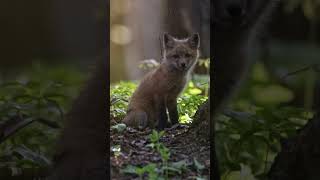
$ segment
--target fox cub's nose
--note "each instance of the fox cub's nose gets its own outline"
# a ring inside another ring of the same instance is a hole
[[[236,18],[234,19],[240,18],[245,15],[245,10],[243,6],[242,7],[241,3],[232,3],[228,5],[227,5],[226,9],[227,13],[230,18]]]
[[[179,65],[183,68],[187,67],[186,66],[186,63],[182,63]]]

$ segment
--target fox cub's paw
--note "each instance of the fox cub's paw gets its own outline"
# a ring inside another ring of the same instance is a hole
[[[147,114],[145,112],[141,111],[136,112],[132,111],[130,112],[129,112],[125,118],[124,117],[123,123],[130,127],[141,129],[145,129],[148,125],[148,121]]]

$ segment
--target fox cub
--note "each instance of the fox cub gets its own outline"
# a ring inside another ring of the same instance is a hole
[[[178,123],[177,98],[180,93],[184,88],[188,80],[189,75],[198,60],[199,54],[200,38],[198,34],[194,34],[186,39],[177,39],[166,33],[163,36],[163,59],[160,65],[154,70],[149,73],[145,76],[132,96],[128,106],[127,115],[123,121],[126,125],[142,129],[146,127],[156,128],[161,130],[169,126],[167,112],[168,109],[171,125]]]

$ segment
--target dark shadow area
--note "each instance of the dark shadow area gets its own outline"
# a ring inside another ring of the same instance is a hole
[[[32,0],[27,2],[6,0],[2,2],[0,9],[0,40],[0,159],[0,179],[38,179],[50,176],[50,179],[107,179],[108,155],[108,123],[106,113],[107,109],[109,72],[108,64],[109,54],[109,2],[105,0],[84,1],[68,0],[46,1]]]
[[[319,65],[319,39],[318,35],[319,29],[319,6],[310,1],[282,1],[278,3],[274,1],[245,1],[246,7],[241,5],[244,1],[223,1],[218,0],[211,3],[213,11],[211,31],[212,35],[213,67],[212,81],[213,87],[212,91],[213,113],[213,121],[211,129],[215,129],[215,143],[221,179],[236,179],[240,177],[247,179],[319,179],[319,167],[313,164],[318,161],[318,153],[313,153],[318,146],[316,129],[318,129],[318,121],[319,104],[317,99],[319,95],[318,81]]]

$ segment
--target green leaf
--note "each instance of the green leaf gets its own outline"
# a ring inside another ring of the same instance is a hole
[[[191,88],[193,89],[189,89],[189,93],[192,95],[198,95],[202,93],[201,89],[195,88]]]
[[[22,145],[23,146],[20,146],[14,149],[14,151],[22,156],[23,156],[23,158],[31,161],[40,165],[47,166],[49,166],[51,163],[46,157],[40,154],[34,152],[30,149]]]
[[[126,125],[122,123],[118,124],[117,124],[111,127],[111,129],[113,129],[117,130],[118,134],[119,133],[123,132],[126,128]]]
[[[186,169],[187,165],[187,164],[186,160],[182,160],[180,161],[171,163],[171,166],[177,169]]]
[[[142,176],[146,171],[144,168],[136,167],[136,174],[139,174],[137,175]]]
[[[251,171],[251,168],[245,165],[241,164],[240,176],[241,180],[255,180],[255,178]]]
[[[164,166],[161,168],[163,172],[168,171],[169,171],[180,174],[183,172],[181,170],[174,167],[166,166]]]
[[[157,131],[156,130],[152,130],[152,134],[149,135],[151,136],[149,136],[152,143],[155,143],[159,141],[159,135]]]
[[[121,146],[120,145],[116,145],[111,147],[111,151],[115,153],[114,154],[115,156],[119,156],[121,151]]]
[[[129,165],[124,169],[121,171],[124,173],[133,174],[137,174],[136,169],[137,171],[137,167],[135,166]]]
[[[194,164],[197,170],[200,171],[204,169],[206,167],[200,163],[195,159],[197,158],[193,158]]]

